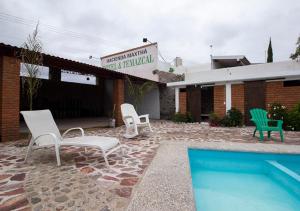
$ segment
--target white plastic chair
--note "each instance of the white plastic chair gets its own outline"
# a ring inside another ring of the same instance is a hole
[[[121,148],[121,142],[116,138],[111,137],[93,136],[85,136],[83,129],[79,127],[69,129],[61,135],[57,126],[50,111],[51,110],[36,110],[34,111],[22,111],[20,112],[23,116],[26,123],[31,133],[31,138],[30,142],[25,159],[25,163],[33,148],[33,145],[36,144],[38,148],[45,147],[50,147],[54,146],[57,160],[57,165],[60,166],[61,165],[60,156],[59,150],[61,146],[67,146],[89,147],[93,147],[101,149],[106,165],[109,166],[107,156],[117,150]],[[64,138],[66,134],[73,130],[80,130],[82,136],[78,137],[68,138]]]
[[[123,120],[126,126],[126,132],[124,135],[125,138],[132,138],[138,135],[138,128],[144,127],[148,127],[151,132],[153,132],[150,123],[149,118],[149,114],[139,116],[133,106],[133,105],[126,103],[121,105],[121,111]],[[144,121],[141,121],[141,119],[144,119]]]

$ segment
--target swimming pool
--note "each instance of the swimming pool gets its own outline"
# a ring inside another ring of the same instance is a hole
[[[240,152],[188,149],[192,179],[196,207],[198,211],[255,211],[300,211],[300,155],[276,154]]]

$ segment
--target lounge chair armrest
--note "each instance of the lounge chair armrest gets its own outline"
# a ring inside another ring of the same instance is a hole
[[[148,121],[149,123],[149,114],[147,114],[139,116],[139,119],[145,118],[147,123]]]
[[[54,144],[59,144],[58,140],[59,140],[57,136],[53,133],[44,133],[46,134],[42,134],[38,136],[34,139],[34,142],[40,138],[45,136],[49,136],[53,138],[54,140]]]
[[[81,135],[84,136],[85,134],[84,135],[84,131],[81,127],[77,127],[75,128],[71,128],[65,131],[62,135],[63,139],[65,135],[71,131],[76,130],[80,130],[81,131]]]

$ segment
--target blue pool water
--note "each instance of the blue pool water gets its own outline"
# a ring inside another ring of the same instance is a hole
[[[300,211],[300,155],[274,154],[236,152],[189,149],[188,151],[196,206],[198,211],[278,211]]]

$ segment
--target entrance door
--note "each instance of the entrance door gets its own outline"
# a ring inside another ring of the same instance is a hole
[[[202,87],[201,90],[201,119],[204,120],[208,120],[209,114],[214,111],[213,106],[214,102],[213,101],[214,97],[212,96],[214,95],[213,91],[213,87]]]
[[[266,90],[266,86],[265,81],[250,81],[244,83],[245,87],[244,91],[245,97],[245,124],[248,125],[253,125],[253,124],[250,120],[251,116],[249,112],[252,108],[260,108],[265,109],[265,104],[266,100],[265,99],[266,95],[265,94]]]
[[[194,120],[195,121],[200,122],[201,118],[201,87],[199,86],[188,86],[187,89],[187,108],[188,112],[190,112]]]

